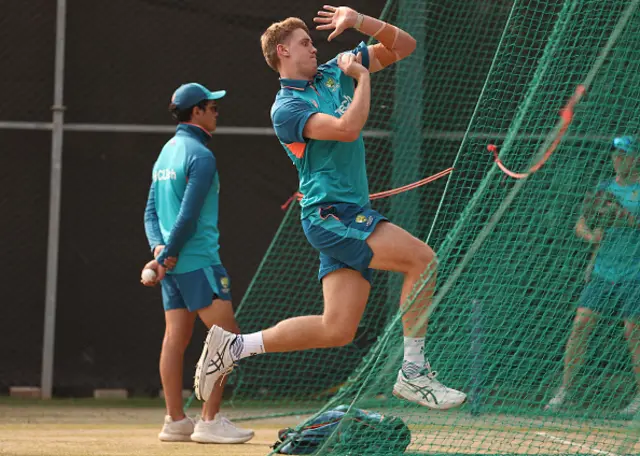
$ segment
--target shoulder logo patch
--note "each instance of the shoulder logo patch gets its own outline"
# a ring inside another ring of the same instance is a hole
[[[325,86],[332,91],[336,91],[340,86],[340,84],[335,81],[336,80],[331,77],[329,77],[325,82]]]

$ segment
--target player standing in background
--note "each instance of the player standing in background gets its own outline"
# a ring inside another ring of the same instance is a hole
[[[201,419],[196,423],[184,413],[182,401],[183,357],[191,338],[197,314],[208,328],[215,324],[233,332],[239,332],[231,303],[230,282],[219,256],[218,205],[219,179],[214,154],[205,146],[216,128],[218,112],[217,101],[225,95],[225,91],[211,92],[200,84],[191,83],[180,86],[173,95],[169,109],[178,123],[175,135],[164,146],[153,168],[152,182],[145,212],[145,231],[155,259],[145,265],[145,269],[154,269],[157,275],[154,281],[142,281],[145,286],[153,286],[160,281],[165,312],[166,328],[160,359],[160,371],[167,409],[164,426],[158,438],[163,441],[194,441],[202,443],[243,443],[253,438],[253,431],[238,428],[219,413],[223,388],[220,384],[203,407]]]
[[[423,272],[432,273],[431,280],[403,317],[405,357],[393,390],[395,395],[434,409],[447,409],[458,406],[466,400],[466,394],[440,384],[425,358],[424,348],[427,325],[425,313],[431,303],[435,284],[436,258],[431,248],[372,209],[370,205],[362,131],[370,110],[370,72],[376,72],[410,55],[417,43],[408,33],[378,19],[360,14],[350,8],[325,6],[315,19],[319,30],[333,30],[328,39],[333,39],[349,27],[378,40],[378,44],[367,46],[363,43],[321,66],[317,64],[316,51],[304,22],[295,17],[270,25],[261,38],[263,54],[269,66],[280,74],[281,87],[271,111],[275,133],[299,172],[303,229],[311,245],[320,252],[320,272],[325,304],[323,315],[303,316],[282,321],[274,327],[256,333],[237,336],[214,326],[209,332],[196,372],[195,395],[206,398],[218,379],[230,371],[238,359],[266,352],[283,352],[342,346],[352,342],[369,296],[373,269],[400,272],[405,276],[400,300],[403,304]]]
[[[597,248],[593,270],[588,273],[588,281],[581,295],[571,334],[566,345],[562,386],[546,406],[546,410],[556,410],[566,402],[569,388],[573,385],[576,371],[583,363],[588,340],[599,315],[618,317],[624,319],[624,335],[628,342],[638,389],[635,397],[627,407],[620,412],[624,415],[632,416],[640,412],[640,203],[640,149],[634,137],[625,136],[613,139],[613,162],[616,178],[601,182],[589,204],[586,213],[581,216],[576,225],[576,234]]]

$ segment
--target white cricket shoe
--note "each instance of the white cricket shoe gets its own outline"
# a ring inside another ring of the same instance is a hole
[[[194,423],[192,419],[187,416],[181,420],[175,421],[168,415],[166,414],[162,430],[159,434],[158,437],[160,441],[169,442],[187,442],[191,441],[191,436],[194,431]]]
[[[195,394],[198,399],[204,401],[208,400],[216,382],[223,376],[225,376],[232,371],[235,365],[230,350],[230,346],[236,339],[238,335],[226,331],[214,324],[209,331],[205,340],[203,350],[196,367],[194,383]]]
[[[465,402],[467,395],[460,391],[446,387],[435,378],[438,373],[432,372],[428,369],[424,369],[420,375],[414,378],[410,379],[405,376],[404,372],[400,369],[393,390],[394,396],[437,410],[445,410],[460,406]]]
[[[564,387],[560,387],[555,395],[544,408],[545,411],[555,411],[561,407],[565,403],[567,395],[567,391]]]
[[[620,414],[631,417],[633,417],[640,413],[640,392],[625,408],[620,411]]]
[[[250,440],[254,437],[254,431],[249,429],[242,429],[233,424],[230,420],[218,413],[213,420],[207,421],[200,420],[196,423],[194,432],[191,436],[192,441],[200,443],[212,443],[231,444],[244,443]]]

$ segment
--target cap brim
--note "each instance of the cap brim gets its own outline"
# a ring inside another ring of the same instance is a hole
[[[637,155],[639,151],[636,145],[623,137],[618,138],[614,138],[613,143],[613,147],[615,150],[619,150],[623,152],[628,155]]]
[[[210,92],[210,93],[207,98],[209,100],[217,100],[222,98],[226,95],[226,91],[224,90],[218,90],[220,91]]]

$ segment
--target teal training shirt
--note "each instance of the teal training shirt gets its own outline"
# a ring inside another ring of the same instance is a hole
[[[166,245],[158,260],[161,264],[168,256],[178,256],[177,266],[170,273],[184,273],[221,263],[219,255],[218,208],[219,181],[214,154],[205,146],[211,135],[196,125],[183,123],[178,125],[175,136],[165,144],[153,168],[152,181],[145,213],[145,229],[152,252],[157,245]]]
[[[640,281],[640,230],[632,227],[611,227],[606,229],[597,254],[593,272],[603,278],[612,282],[631,281]],[[598,187],[598,191],[605,191],[614,195],[619,204],[640,222],[640,183],[622,186],[613,179],[602,182]]]
[[[297,168],[299,179],[299,189],[303,196],[301,203],[302,210],[301,217],[306,218],[320,205],[331,203],[350,203],[360,206],[366,206],[369,202],[369,192],[365,161],[365,150],[362,135],[354,142],[326,141],[303,138],[303,129],[310,116],[316,113],[323,113],[339,118],[345,113],[353,98],[355,89],[354,80],[342,72],[337,64],[337,57],[319,67],[316,77],[312,81],[304,80],[280,79],[281,86],[271,110],[271,116],[276,135]],[[362,53],[362,62],[365,67],[369,68],[369,56],[367,46],[362,41],[351,53]]]

